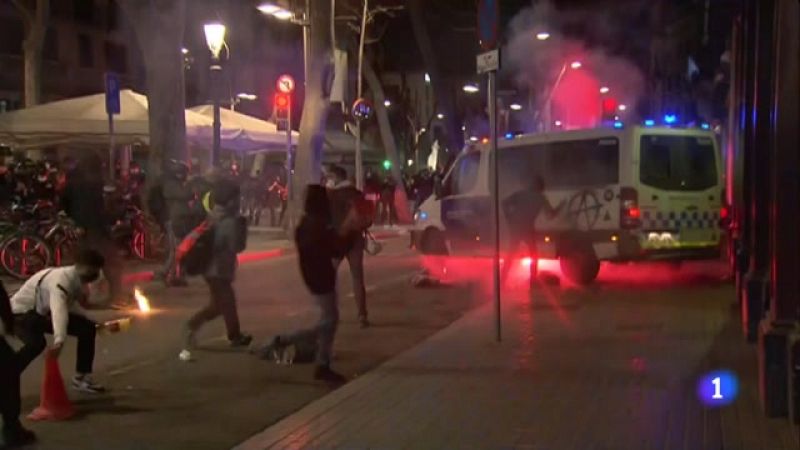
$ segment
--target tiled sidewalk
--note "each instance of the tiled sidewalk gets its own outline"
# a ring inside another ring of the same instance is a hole
[[[758,406],[754,348],[742,342],[730,301],[733,289],[715,284],[689,289],[678,287],[605,288],[591,292],[567,291],[552,288],[532,302],[525,298],[507,298],[504,310],[504,343],[493,343],[492,310],[489,305],[479,308],[423,343],[295,413],[238,446],[237,450],[271,449],[634,449],[770,449],[800,449],[796,430],[783,419],[764,419]],[[695,385],[701,373],[718,368],[732,369],[740,378],[740,396],[733,405],[719,409],[705,408],[695,397]]]

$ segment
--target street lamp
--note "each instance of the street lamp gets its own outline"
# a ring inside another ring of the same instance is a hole
[[[215,167],[219,162],[221,142],[221,128],[219,91],[220,77],[222,68],[220,64],[220,53],[225,43],[226,26],[218,22],[204,24],[204,31],[207,44],[212,56],[212,62],[210,67],[211,77],[213,105],[213,139],[211,159],[211,165]]]
[[[389,107],[390,107],[392,103],[391,102],[391,101],[387,99],[385,100],[384,101],[384,106],[388,108]]]
[[[230,107],[231,111],[235,111],[235,106],[243,101],[253,101],[257,99],[257,95],[251,93],[247,93],[241,92],[236,95],[235,98],[231,98],[231,105]]]
[[[627,108],[628,107],[624,104],[620,104],[618,107],[619,111],[625,111]]]
[[[440,120],[444,119],[444,114],[440,113],[438,113],[436,117]]]
[[[479,88],[477,85],[473,84],[470,83],[463,86],[462,90],[466,93],[467,93],[471,94],[479,92]]]
[[[548,130],[551,122],[552,112],[552,97],[555,91],[560,84],[561,81],[566,72],[567,67],[567,63],[564,63],[561,68],[558,76],[549,93],[545,102],[544,112],[547,116],[545,119],[544,123],[547,124],[547,128]],[[569,65],[574,71],[582,67],[582,63],[576,60],[569,64]]]
[[[509,105],[509,108],[514,111],[519,111],[523,109],[521,104],[515,103],[513,103]]]
[[[540,32],[536,34],[536,38],[541,41],[542,41],[546,40],[550,38],[550,34],[547,32]]]
[[[608,87],[604,86],[600,88],[600,93],[602,94],[606,94],[611,90]]]
[[[264,2],[255,7],[262,13],[271,16],[279,20],[285,21],[289,21],[295,25],[299,25],[303,27],[303,49],[304,71],[304,84],[307,83],[308,77],[309,45],[309,27],[310,25],[308,17],[309,6],[310,0],[305,0],[305,10],[299,18],[291,11],[283,8],[272,2]]]
[[[578,69],[582,67],[582,63],[579,61],[575,61],[571,63],[570,66],[573,69]]]

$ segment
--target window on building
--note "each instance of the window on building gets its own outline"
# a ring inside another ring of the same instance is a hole
[[[92,24],[94,20],[94,0],[73,0],[73,5],[74,17],[77,22],[85,24]]]
[[[3,17],[0,20],[0,54],[11,55],[22,55],[22,45],[24,38],[24,29],[22,21],[15,18]]]
[[[127,50],[125,46],[106,41],[104,49],[106,64],[108,70],[118,73],[123,74],[127,72]]]
[[[58,48],[58,34],[56,29],[52,27],[49,27],[46,32],[42,55],[44,60],[54,61],[58,61],[59,57]]]
[[[89,68],[94,66],[94,57],[92,43],[90,36],[83,34],[79,34],[78,37],[79,63],[81,67]]]

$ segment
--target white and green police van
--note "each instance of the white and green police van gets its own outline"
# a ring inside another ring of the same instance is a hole
[[[563,274],[574,283],[589,284],[597,277],[601,261],[686,260],[719,258],[725,217],[721,155],[714,134],[704,129],[645,126],[632,126],[625,128],[603,128],[525,135],[499,141],[498,159],[501,201],[530,183],[532,177],[541,176],[545,184],[545,195],[553,207],[561,206],[554,218],[540,213],[535,224],[538,258],[559,259]],[[486,143],[466,147],[446,175],[439,192],[425,201],[416,212],[412,238],[416,248],[424,254],[491,256],[492,230],[490,191],[490,155]],[[508,227],[501,211],[501,250],[509,250]]]

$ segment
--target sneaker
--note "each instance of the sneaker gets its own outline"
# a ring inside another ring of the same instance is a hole
[[[3,438],[5,446],[4,448],[16,448],[31,444],[36,441],[36,435],[31,431],[23,427],[19,423],[15,426],[11,427],[4,425],[3,432]]]
[[[241,334],[237,337],[229,340],[230,346],[235,348],[238,347],[245,347],[249,346],[252,341],[252,336],[247,334]]]
[[[347,380],[344,376],[334,371],[327,365],[321,365],[316,367],[314,374],[314,379],[332,384],[344,384]]]
[[[100,384],[96,382],[92,379],[91,375],[87,374],[83,375],[75,375],[72,379],[72,387],[77,390],[82,392],[93,393],[101,393],[106,391],[105,387]]]
[[[275,336],[270,342],[259,349],[255,352],[258,357],[263,360],[281,362],[283,359],[283,354],[285,347],[280,341],[279,337]]]

